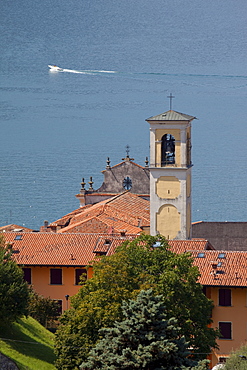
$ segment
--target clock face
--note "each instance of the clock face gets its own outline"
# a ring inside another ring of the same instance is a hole
[[[132,182],[131,178],[127,176],[128,177],[125,177],[123,181],[123,185],[124,189],[129,190],[132,188]]]

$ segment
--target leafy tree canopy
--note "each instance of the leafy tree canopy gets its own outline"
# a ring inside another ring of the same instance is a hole
[[[122,304],[122,310],[123,320],[120,322],[115,322],[112,328],[103,328],[99,332],[102,338],[97,344],[95,348],[91,350],[87,361],[81,364],[80,369],[85,370],[109,369],[114,370],[134,369],[151,370],[179,370],[196,366],[196,362],[188,359],[189,352],[187,344],[184,337],[179,335],[180,331],[174,318],[166,319],[166,311],[163,302],[162,296],[154,296],[152,290],[150,289],[146,291],[142,290],[138,295],[136,300],[131,300]]]
[[[230,370],[234,369],[239,370],[247,370],[247,345],[244,345],[242,346],[233,352],[231,354],[224,365],[222,365],[222,370]]]
[[[31,288],[30,287],[29,308],[28,306],[29,315],[35,319],[42,325],[47,328],[51,323],[58,319],[59,315],[59,307],[58,302],[48,297],[44,297],[36,292]]]
[[[0,235],[0,303],[0,323],[9,323],[15,321],[19,318],[23,316],[28,314],[28,306],[29,292],[27,283],[23,279],[23,272],[12,259],[12,253],[11,249],[9,245],[6,246],[4,239],[2,235]]]
[[[186,340],[193,349],[194,354],[198,353],[198,358],[205,358],[206,354],[210,353],[212,347],[216,346],[215,340],[217,332],[209,327],[212,307],[212,302],[206,298],[198,281],[199,272],[197,267],[193,266],[193,261],[188,253],[178,254],[172,252],[163,236],[154,237],[147,235],[142,235],[133,241],[125,243],[117,249],[113,255],[101,258],[93,264],[94,274],[82,287],[76,296],[72,298],[72,309],[66,312],[61,321],[61,325],[56,335],[56,351],[58,358],[56,365],[58,369],[73,369],[86,359],[90,350],[94,347],[99,338],[99,330],[104,327],[111,327],[116,320],[122,320],[123,316],[121,308],[122,301],[136,298],[141,290],[153,289],[154,294],[162,296],[163,303],[166,308],[167,319],[175,317]]]

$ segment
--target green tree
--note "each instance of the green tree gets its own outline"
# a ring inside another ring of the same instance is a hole
[[[183,366],[188,367],[192,367],[198,365],[193,361],[188,358],[189,352],[185,338],[180,336],[180,331],[174,318],[166,319],[166,311],[162,301],[162,296],[154,296],[152,290],[150,289],[146,291],[142,290],[138,295],[136,300],[131,300],[128,302],[123,302],[122,307],[123,320],[120,322],[115,322],[112,328],[107,328],[101,329],[99,333],[102,338],[90,352],[87,362],[81,364],[80,369],[85,370],[110,369],[115,370],[119,369],[168,370],[181,370]]]
[[[199,272],[197,267],[193,266],[193,261],[188,253],[178,254],[171,252],[166,240],[162,237],[155,237],[143,235],[133,241],[124,243],[113,255],[101,258],[93,264],[94,274],[81,288],[77,295],[72,298],[72,309],[67,311],[61,320],[61,324],[56,336],[55,350],[58,357],[56,364],[58,369],[73,369],[87,358],[90,349],[94,347],[99,338],[99,329],[111,327],[116,320],[121,321],[123,317],[121,307],[122,301],[136,298],[140,291],[152,288],[155,295],[162,295],[163,302],[166,308],[167,318],[175,317],[186,339],[193,351],[194,355],[198,354],[198,358],[205,358],[207,354],[211,352],[211,348],[216,346],[217,331],[209,327],[212,307],[212,302],[207,299],[202,291],[202,287],[198,282]]]
[[[48,297],[44,297],[36,292],[31,288],[30,289],[30,294],[28,312],[29,310],[29,315],[35,319],[45,327],[47,328],[50,324],[57,320],[60,315],[59,312],[59,307],[58,302]]]
[[[227,360],[222,369],[223,370],[233,370],[231,369],[238,370],[247,370],[247,345],[244,345],[242,346],[233,352],[232,352],[230,356]]]
[[[29,292],[27,283],[23,279],[23,272],[12,259],[12,253],[11,249],[9,245],[6,246],[4,239],[2,235],[0,235],[0,323],[8,324],[16,320],[24,315],[28,315],[28,306]]]

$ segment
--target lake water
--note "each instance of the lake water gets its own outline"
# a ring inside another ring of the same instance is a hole
[[[246,105],[247,93],[247,0],[192,0],[188,1],[182,0],[120,0],[61,0],[57,2],[46,0],[25,0],[24,2],[12,1],[0,1],[0,122],[1,126],[0,165],[0,225],[14,223],[38,229],[44,220],[52,221],[78,207],[80,202],[73,196],[79,192],[82,176],[87,181],[93,176],[94,188],[98,188],[103,181],[102,171],[109,155],[112,165],[120,162],[125,155],[126,144],[130,145],[130,154],[137,163],[144,165],[145,157],[149,155],[149,128],[145,119],[169,109],[168,94],[173,93],[173,109],[197,117],[193,124],[193,221],[246,221],[247,145]],[[59,73],[49,73],[48,64],[55,64],[69,71]]]

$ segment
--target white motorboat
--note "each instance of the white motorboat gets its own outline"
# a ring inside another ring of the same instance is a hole
[[[48,65],[48,67],[49,67],[51,72],[59,72],[63,71],[63,69],[55,65]]]

